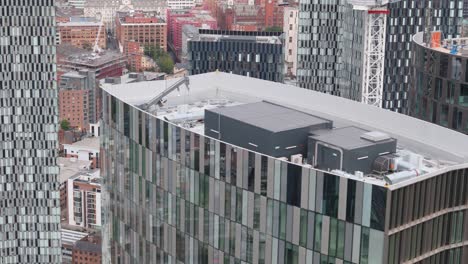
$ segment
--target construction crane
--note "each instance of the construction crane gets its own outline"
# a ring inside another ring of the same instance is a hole
[[[141,108],[144,110],[149,110],[150,107],[156,104],[160,106],[161,106],[163,102],[163,98],[175,90],[180,91],[180,86],[185,85],[188,92],[189,91],[191,90],[189,88],[190,82],[189,78],[186,76],[178,80],[173,84],[167,88],[162,92],[153,98],[148,101],[147,103],[142,105]]]
[[[349,0],[348,3],[352,5],[354,10],[360,10],[363,12],[364,22],[364,36],[363,65],[362,90],[361,102],[379,107],[382,107],[382,103],[384,79],[385,51],[386,42],[387,16],[389,12],[387,8],[387,4],[401,1],[399,0]]]
[[[93,53],[97,55],[97,54],[101,52],[101,50],[99,46],[99,39],[102,29],[102,28],[104,24],[103,19],[104,21],[104,16],[101,12],[100,15],[100,23],[97,34],[95,42],[93,48]],[[107,3],[105,3],[104,7],[104,11],[106,9]]]

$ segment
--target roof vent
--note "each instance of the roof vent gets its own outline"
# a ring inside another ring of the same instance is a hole
[[[378,142],[390,139],[392,138],[387,134],[382,132],[376,131],[372,131],[362,134],[361,137],[363,139],[368,140],[372,142]]]

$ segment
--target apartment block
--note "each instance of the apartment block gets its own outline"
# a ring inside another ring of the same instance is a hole
[[[283,25],[285,53],[285,70],[286,76],[291,78],[295,78],[297,70],[297,61],[298,29],[298,7],[284,7],[284,21]]]
[[[98,228],[102,225],[101,210],[101,177],[89,174],[78,174],[67,180],[68,223],[68,224],[74,226],[79,226],[89,228]]]

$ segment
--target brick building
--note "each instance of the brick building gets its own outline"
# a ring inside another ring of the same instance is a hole
[[[159,16],[157,12],[151,12],[136,11],[132,12],[119,12],[116,17],[116,36],[122,49],[127,41],[134,41],[138,43],[143,47],[147,45],[158,46],[165,51],[167,50],[167,24],[163,17]]]
[[[193,9],[189,10],[168,10],[167,13],[168,29],[168,33],[169,45],[180,60],[183,43],[182,44],[183,27],[186,25],[191,25],[196,28],[211,29],[217,29],[218,25],[217,20],[211,15],[209,11],[205,10],[197,9]]]
[[[86,47],[86,46],[91,48],[93,47],[97,37],[98,37],[98,46],[102,49],[106,49],[106,39],[107,39],[105,27],[102,22],[76,21],[78,22],[63,22],[57,23],[57,28],[59,36],[59,40],[62,45],[66,43],[81,48]],[[101,31],[98,29],[101,28]]]
[[[87,70],[82,70],[78,72],[73,71],[63,74],[60,79],[59,86],[59,120],[68,120],[71,128],[77,129],[83,131],[87,131],[89,124],[97,122],[98,118],[98,112],[96,108],[96,82],[95,73]]]
[[[73,248],[72,253],[72,264],[101,264],[102,260],[101,242],[102,240],[100,235],[95,234],[91,234],[87,236],[76,242]]]
[[[285,5],[280,2],[278,1],[280,0],[267,0],[265,1],[264,10],[265,26],[266,28],[271,27],[283,28],[284,7]]]

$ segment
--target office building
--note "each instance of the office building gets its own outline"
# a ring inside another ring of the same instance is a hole
[[[431,1],[431,19],[427,19],[426,1],[408,0],[390,1],[384,6],[379,7],[376,1],[339,1],[316,4],[308,2],[301,3],[299,7],[298,62],[298,83],[300,87],[316,90],[371,104],[402,113],[408,113],[408,94],[410,75],[411,39],[414,34],[423,30],[428,22],[432,30],[441,30],[446,37],[457,37],[462,16],[463,0],[453,1],[446,5],[440,1]],[[386,28],[378,34],[365,35],[368,30],[367,22],[372,22]],[[374,19],[367,20],[368,17],[375,16],[377,12],[386,17],[385,21]],[[372,55],[374,48],[379,50],[379,60],[373,60]],[[370,40],[369,36],[380,36],[378,42]],[[372,68],[366,65],[379,65]],[[368,53],[369,63],[365,60]],[[374,80],[379,81],[371,84]],[[374,71],[378,73],[373,76]],[[367,4],[371,5],[363,8]]]
[[[409,98],[409,115],[456,130],[462,133],[468,134],[468,74],[466,66],[468,58],[468,54],[463,48],[468,39],[464,38],[457,38],[447,39],[440,41],[440,32],[434,32],[433,35],[439,35],[439,39],[428,45],[424,42],[424,32],[419,32],[413,37],[412,64],[412,69]]]
[[[131,11],[133,12],[118,12],[116,19],[116,36],[121,47],[124,47],[128,41],[134,41],[139,43],[141,47],[150,46],[155,46],[160,48],[165,51],[167,50],[167,24],[164,18],[160,16],[155,12]]]
[[[60,210],[58,168],[56,161],[58,153],[57,128],[58,120],[58,102],[56,78],[55,23],[55,9],[53,0],[31,1],[11,0],[13,1],[0,1],[0,92],[0,195],[0,263],[61,263],[60,234]]]
[[[252,32],[209,30],[199,29],[199,34],[195,37],[188,40],[188,58],[190,65],[189,74],[192,75],[216,71],[220,71],[273,81],[278,82],[283,82],[284,58],[282,39],[282,32]]]
[[[80,48],[93,49],[97,38],[98,40],[98,47],[105,50],[106,46],[107,36],[104,24],[102,22],[78,21],[76,22],[62,22],[58,23],[57,28],[60,40],[60,44],[71,44],[75,46]],[[101,26],[101,31],[98,30]]]
[[[103,263],[392,263],[468,263],[468,142],[465,135],[418,119],[337,97],[283,84],[219,72],[189,76],[189,89],[176,86],[187,82],[176,80],[166,82],[136,83],[104,88],[103,105],[103,175],[107,180],[104,188]]]

